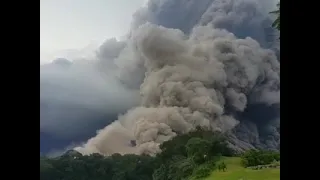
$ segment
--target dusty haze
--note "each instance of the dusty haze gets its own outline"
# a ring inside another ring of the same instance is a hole
[[[261,103],[271,105],[281,103],[274,96],[279,97],[280,89],[280,65],[273,51],[262,49],[256,41],[250,38],[238,39],[232,34],[224,30],[215,29],[210,26],[201,26],[194,28],[189,37],[179,30],[166,28],[146,23],[135,30],[128,41],[129,46],[122,53],[131,52],[143,66],[146,70],[145,77],[140,87],[141,105],[130,110],[111,125],[102,130],[82,147],[75,149],[84,153],[91,153],[95,152],[107,155],[114,153],[141,153],[154,154],[159,152],[159,144],[173,137],[178,133],[185,133],[193,130],[198,126],[207,129],[225,131],[232,129],[239,123],[231,114],[226,115],[225,106],[229,107],[229,112],[243,112],[248,103]],[[133,148],[129,144],[130,140],[135,140],[137,145]],[[124,68],[120,71],[128,72]]]
[[[278,57],[279,45],[276,40],[278,32],[271,28],[272,20],[268,13],[275,8],[276,1],[250,0],[208,0],[200,1],[192,0],[187,2],[180,0],[150,0],[147,5],[136,12],[127,38],[122,40],[110,39],[100,46],[94,58],[70,61],[62,59],[40,67],[41,100],[41,131],[57,135],[63,138],[70,138],[79,136],[85,132],[98,130],[93,128],[100,123],[111,124],[102,129],[94,137],[75,149],[83,153],[91,153],[96,152],[107,155],[114,153],[141,153],[154,154],[159,152],[158,144],[179,134],[191,131],[197,126],[212,130],[227,131],[235,147],[242,149],[256,147],[279,149],[280,134],[280,66]],[[131,145],[132,140],[136,141],[136,146]],[[117,121],[114,114],[120,114]]]

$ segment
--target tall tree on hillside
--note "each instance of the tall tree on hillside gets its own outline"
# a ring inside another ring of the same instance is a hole
[[[277,5],[277,7],[278,9],[274,11],[270,12],[270,13],[278,15],[277,16],[277,17],[273,23],[272,26],[273,27],[279,30],[280,32],[280,1]]]

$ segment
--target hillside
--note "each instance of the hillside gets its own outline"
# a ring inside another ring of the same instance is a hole
[[[255,170],[248,168],[244,168],[241,164],[241,158],[239,157],[225,157],[220,160],[220,161],[224,161],[226,164],[227,168],[226,172],[218,171],[219,170],[214,170],[212,174],[207,178],[204,180],[257,180],[280,180],[280,168],[266,168],[259,170]]]

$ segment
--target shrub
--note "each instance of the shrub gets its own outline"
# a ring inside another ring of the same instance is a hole
[[[201,179],[206,177],[209,176],[212,170],[212,167],[211,169],[209,164],[207,164],[205,165],[199,166],[199,167],[195,169],[193,174],[194,174],[193,176],[197,179]]]
[[[274,161],[279,161],[280,159],[280,153],[278,152],[269,151],[257,150],[249,150],[242,155],[242,160],[241,162],[244,167],[245,167],[270,164]]]

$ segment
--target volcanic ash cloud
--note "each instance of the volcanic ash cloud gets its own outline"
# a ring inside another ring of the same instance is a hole
[[[141,26],[134,31],[127,42],[127,47],[121,51],[119,57],[130,57],[124,53],[129,53],[135,58],[135,66],[146,69],[144,81],[140,87],[140,106],[129,110],[126,114],[119,116],[118,120],[101,130],[83,146],[75,149],[84,154],[93,153],[100,153],[106,155],[117,153],[154,154],[160,151],[159,144],[170,139],[180,133],[186,133],[193,130],[198,126],[212,131],[228,131],[237,125],[238,121],[233,117],[233,113],[242,112],[249,103],[261,103],[271,105],[280,103],[279,97],[280,89],[280,65],[273,51],[261,48],[258,42],[250,38],[238,39],[232,34],[224,30],[215,29],[210,26],[200,26],[193,29],[189,36],[185,35],[182,31],[175,29],[169,29],[148,23]],[[132,72],[123,66],[120,72]],[[133,139],[136,143],[131,143]]]

